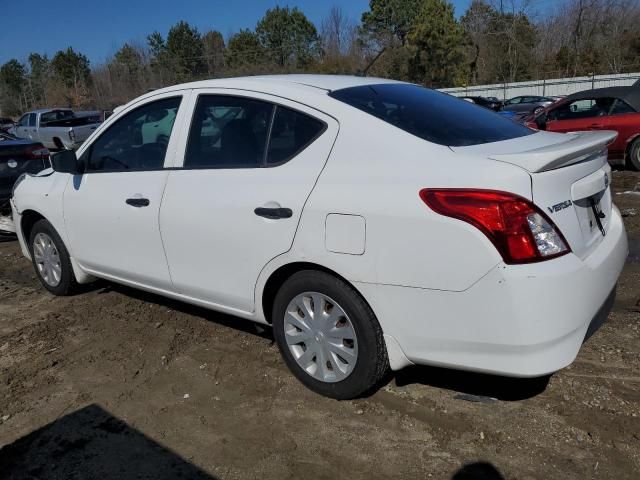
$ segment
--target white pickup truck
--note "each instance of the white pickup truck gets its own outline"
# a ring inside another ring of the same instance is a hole
[[[54,109],[44,109],[28,112],[23,115],[11,131],[16,137],[40,142],[49,149],[76,149],[88,138],[99,125],[92,116],[78,116],[70,109],[58,108]]]

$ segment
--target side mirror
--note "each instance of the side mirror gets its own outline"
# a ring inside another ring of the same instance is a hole
[[[61,173],[80,174],[84,173],[84,165],[77,158],[75,151],[71,150],[63,150],[58,152],[51,154],[51,162],[53,170]]]
[[[536,117],[535,122],[539,130],[546,130],[547,123],[548,117],[547,118],[547,113],[543,113]]]

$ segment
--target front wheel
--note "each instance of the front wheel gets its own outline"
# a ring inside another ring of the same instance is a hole
[[[45,288],[54,295],[62,296],[72,294],[77,286],[68,252],[61,238],[51,224],[43,219],[36,222],[31,230],[29,247],[31,251],[32,263],[40,281]]]
[[[350,399],[363,395],[377,386],[389,371],[389,364],[382,331],[372,310],[360,295],[346,282],[327,273],[315,271],[303,271],[295,274],[284,283],[276,296],[273,311],[273,325],[275,338],[286,364],[295,376],[306,386],[317,393],[336,399]]]
[[[640,138],[634,140],[629,149],[629,151],[626,164],[629,168],[636,171],[640,171]]]

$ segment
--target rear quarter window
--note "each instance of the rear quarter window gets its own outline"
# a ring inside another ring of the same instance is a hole
[[[367,113],[418,137],[436,144],[455,147],[483,144],[507,140],[533,134],[532,130],[503,117],[490,110],[453,96],[415,85],[414,84],[383,84],[352,87],[331,92],[330,96]]]

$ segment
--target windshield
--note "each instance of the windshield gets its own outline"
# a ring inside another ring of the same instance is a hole
[[[360,86],[333,91],[330,96],[368,113],[420,138],[437,144],[456,147],[496,142],[520,137],[535,133],[530,129],[501,116],[492,111],[444,93],[415,85],[398,83]]]

